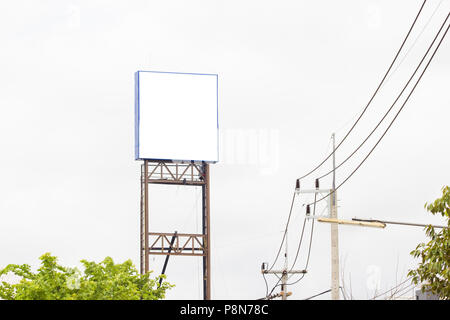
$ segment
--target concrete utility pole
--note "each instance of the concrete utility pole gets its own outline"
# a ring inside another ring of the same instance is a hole
[[[338,231],[338,224],[333,223],[335,224],[331,224],[331,294],[332,300],[339,300],[339,264]],[[332,136],[333,148],[333,171],[332,194],[330,195],[331,209],[331,219],[337,219],[337,205],[335,183],[335,135],[333,132]]]

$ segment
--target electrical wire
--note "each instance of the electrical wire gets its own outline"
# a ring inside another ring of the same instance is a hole
[[[307,270],[309,263],[311,250],[312,244],[313,235],[314,225],[314,221],[313,219],[312,226],[310,240],[308,251],[307,259],[306,264],[304,270]],[[292,285],[296,284],[304,278],[305,274],[302,274],[302,276],[300,278],[293,282],[289,283],[286,284],[286,286]]]
[[[302,300],[309,300],[311,299],[327,293],[331,291],[331,289],[329,289],[327,290],[322,292],[318,294],[312,296],[305,299]]]
[[[386,72],[383,77],[381,81],[372,95],[369,101],[365,107],[362,112],[349,130],[333,151],[318,165],[307,173],[299,178],[300,180],[308,176],[314,172],[326,162],[336,151],[346,139],[353,130],[362,117],[363,116],[377,94],[393,66],[398,57],[417,21],[427,0],[424,0],[408,32],[396,54],[394,58]]]
[[[333,169],[319,177],[317,179],[321,179],[327,176],[339,168],[351,158],[367,141],[378,128],[392,110],[395,105],[401,97],[408,86],[414,77],[421,66],[436,40],[447,20],[446,18],[439,31],[434,38],[432,42],[416,68],[403,88],[396,98],[393,103],[378,123],[374,128],[358,147],[344,160],[337,166]]]
[[[314,218],[312,222],[312,223],[308,253],[306,263],[304,270],[307,270],[309,263],[312,244],[314,227]],[[305,217],[301,235],[299,243],[297,250],[296,257],[292,266],[289,271],[292,271],[294,267],[298,257],[299,252],[301,247],[304,231],[306,221],[306,217]],[[300,278],[296,280],[297,281],[291,283],[287,283],[286,286],[295,284],[302,280],[304,278],[305,274],[303,273]],[[276,287],[280,286],[279,281],[280,283],[281,279],[280,277],[279,279],[275,285],[272,289],[269,295],[272,294]],[[316,206],[314,201],[313,214],[314,217],[315,213]],[[316,201],[317,194],[316,192],[315,195],[315,199]]]
[[[295,258],[291,268],[290,267],[290,272],[293,269],[298,258],[299,253],[301,246],[304,232],[307,219],[305,216],[304,220],[301,234]]]
[[[277,254],[275,260],[272,265],[268,270],[272,270],[275,265],[277,261],[286,237],[287,232],[291,217],[294,203],[296,195],[296,192],[294,192],[293,196],[289,213],[288,218],[285,229],[282,241],[281,243]]]
[[[361,166],[367,159],[378,145],[381,140],[382,140],[397,118],[400,113],[403,109],[406,104],[423,76],[431,62],[439,48],[449,29],[450,25],[449,25],[434,51],[430,59],[424,68],[424,69],[408,95],[400,108],[391,122],[382,135],[363,160],[350,174],[346,179],[333,190],[329,194],[316,201],[319,202],[325,199],[332,194],[334,194],[343,184],[347,182],[350,178]],[[446,22],[450,14],[447,16],[438,33],[439,34]]]
[[[426,29],[438,10],[444,0],[441,0],[435,8],[433,12],[421,30],[416,38],[415,38],[413,43],[409,47],[405,54],[394,69],[387,77],[382,87],[381,88],[386,85],[392,77],[398,70],[401,66],[411,51],[415,46],[425,30]],[[361,108],[358,112],[351,117],[345,124],[341,126],[337,129],[333,130],[335,132],[339,132],[355,119],[362,111],[365,108]]]
[[[342,286],[339,287],[344,298],[344,300],[347,300],[347,297],[344,290]]]
[[[275,289],[276,288],[279,286],[283,285],[281,284],[280,283],[282,279],[279,276],[278,280],[274,286],[271,290],[270,294],[268,295],[271,295]],[[286,286],[288,285],[292,285],[298,283],[302,278],[303,280],[303,278],[305,274],[301,274],[301,277],[293,283],[286,284]],[[293,267],[289,270],[291,271]],[[306,219],[305,220],[306,222]],[[302,234],[303,236],[303,233]],[[308,259],[309,261],[309,258]]]
[[[314,172],[327,160],[331,157],[345,140],[364,114],[381,87],[393,66],[399,55],[411,32],[427,0],[424,1],[403,42],[396,54],[392,62],[374,93],[366,106],[356,121],[338,145],[334,149],[320,164],[307,174],[298,179],[302,179]],[[448,30],[448,27],[444,35],[422,73],[408,96],[397,114],[384,133],[369,153],[352,173],[335,189],[331,193],[317,201],[315,198],[314,205],[324,199],[333,193],[349,179],[359,168],[372,152],[384,136],[406,103],[425,72],[440,45]],[[292,203],[282,241],[274,262],[269,270],[273,268],[277,261],[286,237],[287,232],[292,212],[292,210],[296,194],[294,192]],[[308,266],[312,241],[312,233],[308,253],[307,264]],[[303,279],[304,275],[302,273],[302,277],[293,283],[289,284],[290,285],[294,284]],[[275,285],[271,292],[278,286]]]
[[[308,270],[307,269],[309,262],[311,249],[312,245],[314,228],[314,219],[312,219],[311,229],[310,236],[310,242],[308,252],[306,265],[304,270]],[[297,260],[301,246],[303,235],[303,231],[302,229],[302,234],[300,240],[297,250],[295,258],[291,268],[290,269],[291,272],[295,266],[295,264]],[[314,194],[314,199],[313,212],[312,217],[315,217],[317,193]],[[306,215],[305,217],[305,222],[306,220]]]
[[[272,270],[276,263],[278,259],[283,245],[286,237],[292,213],[294,202],[295,202],[296,192],[294,192],[291,204],[289,213],[288,218],[284,232],[282,241],[279,248],[275,259],[268,271]],[[272,288],[272,289],[269,295],[268,292],[268,287],[267,280],[264,273],[262,273],[263,275],[264,280],[266,284],[266,297],[267,297],[272,294],[272,293],[276,286]],[[280,277],[277,283],[277,284],[281,281]]]
[[[332,289],[328,289],[328,290],[322,292],[318,294],[312,296],[308,298],[302,300],[309,300],[311,299],[327,293],[332,291],[330,290]],[[342,287],[340,285],[339,289],[340,288],[342,293],[344,297],[344,300],[347,300],[346,295],[345,295]]]
[[[425,30],[428,26],[434,16],[444,0],[441,0],[436,7],[424,26],[423,27],[418,35],[415,39],[413,43],[408,49],[396,67],[387,78],[386,83],[392,76],[397,71],[404,61],[408,55],[417,43],[418,40],[422,35]]]

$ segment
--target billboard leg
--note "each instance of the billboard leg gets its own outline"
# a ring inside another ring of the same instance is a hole
[[[206,250],[206,254],[203,258],[203,294],[204,300],[211,300],[211,274],[210,255],[211,251],[210,240],[210,193],[209,168],[209,164],[203,163],[205,178],[205,183],[202,187],[202,229],[205,241],[204,246]]]
[[[210,225],[210,187],[209,164],[204,162],[200,163],[173,163],[170,161],[157,161],[145,160],[141,167],[141,189],[140,212],[141,220],[140,233],[140,272],[143,274],[149,271],[149,255],[162,255],[195,256],[202,257],[203,267],[203,300],[211,300],[211,264]],[[149,184],[176,185],[188,187],[193,186],[202,188],[202,233],[200,234],[149,232],[149,211],[148,202]],[[172,241],[166,240],[172,237]]]

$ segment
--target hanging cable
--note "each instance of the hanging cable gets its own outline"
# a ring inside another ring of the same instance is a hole
[[[278,259],[285,240],[291,217],[294,203],[295,202],[296,192],[294,191],[293,197],[292,199],[289,213],[288,218],[281,243],[279,248],[275,259],[268,271],[272,270],[276,263]],[[275,287],[272,289],[270,293],[268,293],[268,287],[267,280],[264,273],[263,272],[263,276],[266,286],[266,297],[270,296],[272,293]],[[300,188],[299,180],[296,180],[296,189]],[[281,278],[280,277],[277,283],[281,282]]]
[[[418,19],[427,0],[424,0],[408,32],[396,54],[388,69],[387,70],[378,86],[372,95],[369,101],[350,129],[332,152],[318,165],[310,171],[298,179],[302,179],[308,176],[314,172],[326,162],[336,151],[346,139],[353,130],[364,114],[374,99],[389,73],[398,57],[416,23]]]
[[[432,42],[429,46],[426,52],[423,56],[421,60],[411,76],[407,82],[390,107],[378,123],[374,128],[358,147],[344,160],[334,169],[324,174],[318,178],[319,180],[327,176],[332,173],[339,168],[351,158],[367,141],[378,128],[388,115],[401,97],[422,65],[426,57],[429,53],[440,33],[447,20],[446,18],[438,32],[435,36]]]
[[[310,257],[311,250],[312,246],[313,237],[314,227],[314,220],[313,218],[312,223],[311,229],[310,240],[309,245],[307,258],[304,270],[307,270],[308,268]],[[306,274],[302,274],[302,276],[294,282],[286,284],[287,286],[296,284],[300,281],[302,280],[305,275]],[[316,197],[317,193],[315,193],[315,199],[313,205],[313,217],[315,216],[316,206]],[[294,266],[294,264],[291,269],[291,271]]]
[[[284,232],[284,234],[277,254],[275,260],[272,265],[268,270],[268,271],[272,270],[276,263],[278,259],[283,245],[286,237],[287,232],[291,217],[294,203],[296,195],[296,192],[294,192],[293,196],[289,213],[288,218]],[[298,179],[296,183],[298,184]]]
[[[430,59],[424,68],[424,69],[408,95],[399,110],[382,135],[366,156],[362,161],[350,174],[347,178],[332,191],[329,194],[316,201],[319,202],[325,199],[336,192],[342,185],[346,183],[368,158],[384,137],[395,121],[400,113],[403,109],[406,104],[423,76],[431,62],[439,48],[449,29],[450,25],[449,25],[446,30],[440,41],[434,51]],[[445,20],[443,26],[447,20],[450,15],[450,13]]]
[[[314,218],[313,220],[311,230],[310,241],[309,245],[307,258],[306,263],[304,270],[307,270],[309,263],[312,244],[314,225]],[[296,257],[292,266],[289,271],[292,271],[295,265],[298,256],[302,241],[303,237],[306,220],[306,216],[303,225],[302,231],[297,251]],[[276,287],[281,286],[280,281],[281,283],[281,278],[279,278],[279,279],[275,285],[272,289],[269,295],[271,295],[275,289]],[[304,273],[303,273],[300,278],[296,280],[297,281],[291,283],[287,283],[286,286],[295,284],[302,280],[305,275]],[[315,214],[316,205],[316,201],[314,201],[313,212],[313,217]],[[307,216],[309,213],[309,208],[307,208]],[[315,198],[316,200],[317,193],[315,193]]]
[[[419,38],[420,38],[425,30],[428,26],[432,19],[435,15],[444,0],[441,0],[437,5],[429,18],[417,36],[414,40],[412,44],[407,50],[405,54],[394,69],[387,78],[386,81],[389,81],[393,74],[395,74],[406,58],[417,43]]]
[[[312,240],[313,236],[314,226],[314,220],[316,208],[316,203],[317,193],[315,193],[314,195],[315,201],[314,199],[313,212],[312,217],[313,217],[311,226],[310,241],[310,242],[307,261],[305,269],[306,271],[309,261],[310,253]],[[292,271],[295,266],[296,262],[298,258],[302,242],[305,225],[306,219],[307,221],[307,216],[305,216],[304,222],[303,226],[302,231],[297,249],[296,255],[293,263],[292,266],[289,271]]]
[[[329,292],[332,290],[330,289],[327,290],[322,292],[318,294],[312,296],[305,299],[302,300],[309,300],[311,299],[319,296]]]
[[[293,270],[293,269],[298,258],[299,253],[302,242],[303,237],[306,223],[307,219],[305,216],[304,220],[302,230],[300,237],[299,243],[297,249],[296,255],[292,266],[289,271]]]
[[[344,290],[342,286],[339,287],[344,298],[344,300],[347,300],[347,297]]]

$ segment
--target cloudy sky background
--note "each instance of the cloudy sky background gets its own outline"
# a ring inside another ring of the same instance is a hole
[[[40,255],[51,251],[64,265],[77,266],[80,259],[100,260],[109,255],[119,262],[129,258],[139,264],[139,162],[134,161],[134,71],[141,70],[218,73],[221,146],[220,162],[211,166],[212,294],[214,299],[256,299],[265,295],[265,285],[259,270],[262,261],[273,262],[282,237],[296,178],[315,166],[330,150],[330,136],[334,131],[339,142],[372,94],[399,47],[423,1],[119,1],[3,1],[0,5],[0,152],[0,267],[10,263],[26,263],[36,266]],[[449,103],[450,39],[446,39],[414,94],[383,141],[357,173],[338,191],[340,218],[360,217],[426,223],[443,223],[423,210],[424,204],[439,197],[441,188],[449,182]],[[364,299],[396,285],[417,262],[408,254],[420,242],[426,240],[422,228],[390,226],[383,230],[345,226],[339,227],[341,266],[347,288],[351,285],[353,297]],[[380,119],[416,66],[450,8],[449,0],[429,0],[393,73],[357,128],[337,153],[337,163],[352,151]],[[169,186],[152,186],[150,196],[150,230],[157,232],[200,232],[200,190]],[[304,298],[330,288],[330,225],[316,224],[308,275],[291,289],[294,299]],[[167,298],[201,299],[201,259],[172,256],[168,268],[168,280],[178,285]],[[294,257],[307,199],[302,197],[296,204],[289,233],[290,261]],[[337,182],[343,181],[376,141],[381,131],[357,155],[337,172]],[[158,273],[162,268],[161,259],[155,257],[150,267]],[[307,247],[301,249],[298,268],[304,268]],[[312,188],[315,175],[303,183]],[[268,276],[269,284],[274,284],[275,278]],[[326,187],[330,180],[323,180],[321,186]],[[331,169],[328,162],[321,172]]]

